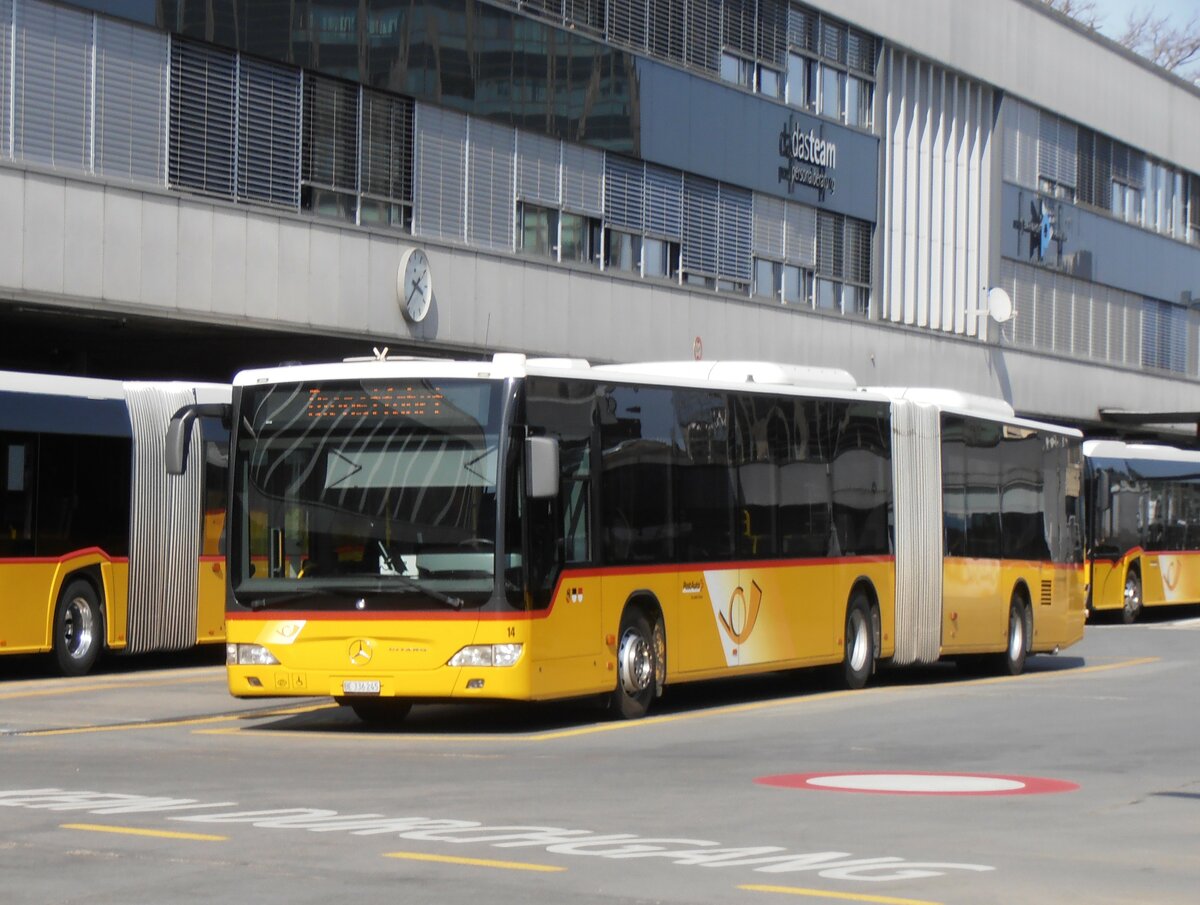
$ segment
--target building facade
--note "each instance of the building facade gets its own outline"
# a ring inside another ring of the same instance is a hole
[[[500,350],[612,360],[757,358],[848,369],[862,385],[929,384],[1003,397],[1026,415],[1098,427],[1101,409],[1196,411],[1200,404],[1200,92],[1032,0],[805,0],[344,0],[73,2],[0,0],[0,331],[0,366],[225,378],[238,366],[390,348],[396,353],[481,355]],[[427,253],[433,302],[420,320],[407,315],[401,262],[417,246]],[[988,306],[1000,288],[1014,304],[1015,317]]]

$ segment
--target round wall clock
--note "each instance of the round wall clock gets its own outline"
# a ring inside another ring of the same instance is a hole
[[[419,323],[427,316],[432,302],[432,283],[429,259],[421,248],[410,248],[402,255],[397,274],[397,296],[404,315],[412,322]]]

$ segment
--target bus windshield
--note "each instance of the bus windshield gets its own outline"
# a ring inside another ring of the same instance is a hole
[[[237,412],[234,502],[238,531],[229,555],[235,596],[254,606],[296,606],[300,608],[425,608],[442,605],[457,607],[485,602],[494,588],[497,479],[503,384],[486,380],[354,380],[246,387]]]

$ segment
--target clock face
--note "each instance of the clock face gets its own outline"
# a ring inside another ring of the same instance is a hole
[[[402,259],[398,275],[398,295],[403,312],[412,321],[419,322],[425,318],[428,313],[432,300],[432,285],[429,261],[424,251],[420,249],[410,249]]]

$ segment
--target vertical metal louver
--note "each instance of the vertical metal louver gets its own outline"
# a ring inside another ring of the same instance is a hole
[[[830,60],[840,63],[846,63],[846,27],[823,18],[820,23],[820,54]]]
[[[645,167],[645,228],[648,233],[673,239],[678,241],[682,234],[683,199],[682,192],[682,175],[680,171],[647,163]]]
[[[239,129],[237,147],[237,198],[286,206],[295,209],[299,207],[299,179],[301,78],[299,70],[241,57],[239,68]]]
[[[604,188],[605,202],[604,218],[607,223],[640,233],[644,225],[645,186],[644,165],[640,162],[632,160],[611,153],[606,155]]]
[[[606,5],[604,0],[564,0],[564,15],[567,21],[576,27],[602,34],[605,24],[605,11]]]
[[[519,198],[541,205],[556,207],[561,204],[561,167],[562,143],[558,140],[542,135],[519,131],[516,137],[517,177],[517,193]]]
[[[201,483],[204,464],[201,430],[194,430],[185,475],[167,475],[164,459],[166,427],[175,410],[196,401],[194,392],[170,386],[132,383],[125,386],[133,438],[133,483],[130,536],[127,652],[136,653],[152,650],[175,650],[189,648],[197,643],[198,603],[198,562],[201,549]]]
[[[758,32],[756,38],[756,52],[759,59],[775,66],[784,66],[788,39],[788,3],[784,0],[759,0]]]
[[[303,130],[301,178],[305,183],[343,191],[358,191],[359,85],[305,72],[303,80]]]
[[[514,239],[514,168],[515,132],[513,128],[473,118],[469,125],[468,150],[468,196],[467,242],[475,246],[501,250],[512,250]]]
[[[755,193],[753,197],[753,223],[752,252],[757,257],[782,260],[785,253],[786,222],[785,217],[786,201],[771,196]]]
[[[413,122],[413,103],[407,99],[364,88],[362,96],[362,128],[360,154],[360,183],[363,194],[392,201],[412,203]]]
[[[465,240],[466,156],[468,121],[465,115],[417,103],[414,118],[415,139],[413,232],[419,235],[461,241]]]
[[[607,38],[614,43],[638,49],[645,49],[647,38],[647,8],[648,0],[608,0],[607,9]]]
[[[12,97],[11,88],[12,32],[12,0],[0,0],[0,158],[13,156],[10,138],[10,105]]]
[[[12,153],[15,158],[87,172],[91,170],[91,142],[90,103],[92,87],[93,16],[89,13],[31,0],[14,5],[15,39],[11,64],[13,100],[12,117]]]
[[[1039,116],[1037,109],[1011,97],[1006,97],[1003,102],[1004,118],[1003,179],[1030,189],[1037,189],[1038,163],[1038,138]]]
[[[788,262],[811,268],[815,266],[816,256],[817,209],[788,202],[785,209],[785,258]]]
[[[599,217],[603,212],[604,155],[602,151],[564,142],[562,153],[562,165],[563,207],[579,213],[584,213]]]
[[[718,194],[718,206],[719,248],[718,273],[722,277],[742,282],[749,282],[752,274],[751,245],[752,223],[752,195],[751,191],[720,184]]]
[[[1141,152],[1117,141],[1112,141],[1112,175],[1114,179],[1134,188],[1143,190],[1145,181],[1144,166],[1144,157]]]
[[[683,62],[698,69],[713,72],[719,72],[720,42],[720,0],[690,0],[686,9],[686,29],[685,58]]]
[[[563,0],[522,0],[521,8],[529,14],[559,22],[563,19],[564,5]]]
[[[845,277],[848,281],[864,284],[871,283],[871,223],[848,217],[845,224]]]
[[[685,174],[683,181],[683,210],[682,267],[687,273],[716,277],[718,270],[718,237],[719,233],[718,196],[718,185],[716,181]]]
[[[1075,187],[1077,167],[1077,129],[1075,125],[1067,122],[1052,114],[1042,111],[1040,115],[1038,137],[1038,176],[1060,185]]]
[[[722,46],[747,57],[754,57],[756,49],[756,0],[723,0],[720,6],[722,29]]]
[[[165,35],[115,20],[98,16],[96,23],[95,157],[95,172],[102,175],[163,184],[166,180],[165,139],[167,127],[168,41]]]
[[[788,35],[788,44],[797,49],[812,52],[818,52],[818,14],[814,11],[793,6],[789,6],[787,27]]]
[[[235,134],[236,56],[231,52],[174,38],[171,47],[171,101],[169,123],[169,181],[172,186],[234,197]]]
[[[649,0],[647,8],[647,49],[654,55],[660,58],[682,63],[687,62],[687,10],[688,0]]]
[[[823,211],[817,211],[816,251],[816,271],[821,275],[840,280],[844,277],[844,216]]]
[[[850,69],[864,74],[873,76],[876,68],[877,45],[874,37],[854,29],[849,29],[847,37],[847,55],[846,62]]]

